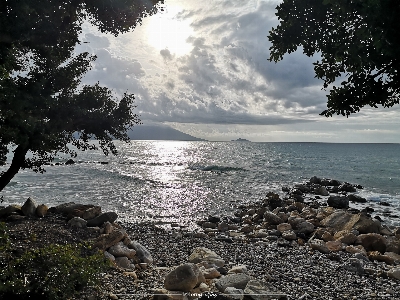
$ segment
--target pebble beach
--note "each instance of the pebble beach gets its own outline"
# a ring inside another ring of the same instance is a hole
[[[79,213],[80,217],[60,213],[62,209],[51,209],[41,217],[25,216],[15,212],[9,215],[0,214],[10,230],[14,248],[36,247],[50,243],[71,243],[86,239],[100,246],[100,239],[119,230],[125,232],[120,242],[137,254],[141,251],[133,245],[140,244],[151,256],[151,260],[132,258],[127,266],[116,265],[107,272],[99,275],[100,285],[86,288],[74,299],[301,299],[400,299],[399,281],[400,277],[400,229],[371,216],[371,208],[363,199],[350,197],[352,192],[361,187],[345,183],[313,177],[303,184],[285,188],[286,197],[270,193],[258,203],[239,205],[234,215],[209,216],[206,220],[197,220],[198,228],[190,231],[178,224],[166,229],[151,223],[120,223],[117,218],[110,220],[110,230],[106,232],[106,222],[96,223],[91,215],[82,227],[76,218],[85,219],[83,214],[88,211],[94,213],[93,207]],[[178,266],[190,271],[188,275],[176,274]],[[349,205],[349,198],[364,208],[357,209]],[[197,280],[184,287],[179,282],[190,282],[193,273]],[[33,232],[39,233],[34,241],[25,238]],[[106,245],[102,250],[108,253],[113,246]],[[198,256],[199,248],[208,253]]]

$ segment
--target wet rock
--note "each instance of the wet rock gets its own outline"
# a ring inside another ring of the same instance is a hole
[[[243,273],[240,273],[236,274],[229,274],[219,279],[215,284],[216,288],[221,292],[224,292],[227,287],[233,287],[239,289],[245,289],[245,288],[247,284],[251,279],[251,277]]]
[[[198,266],[192,263],[187,263],[179,266],[166,275],[164,283],[164,287],[168,290],[188,292],[194,288],[201,283],[206,281],[204,277]]]
[[[350,202],[362,203],[366,203],[367,201],[366,199],[360,196],[352,194],[348,195],[348,198]]]
[[[68,159],[65,163],[65,165],[70,165],[75,164],[75,161],[72,159]]]
[[[224,260],[213,251],[207,248],[203,247],[198,247],[200,248],[195,248],[191,254],[188,259],[189,262],[194,263],[206,262],[210,264],[212,264],[218,267],[223,267],[225,263]]]
[[[386,252],[386,243],[387,245],[386,239],[382,236],[378,234],[374,233],[370,233],[366,234],[362,234],[358,236],[355,242],[355,244],[362,245],[365,249],[367,252],[372,251],[378,251],[382,253]]]
[[[313,184],[320,184],[321,182],[321,178],[317,177],[318,176],[314,176],[310,178],[309,182]]]
[[[331,207],[338,209],[348,208],[349,206],[349,200],[347,197],[343,196],[330,196],[327,201],[327,204]]]
[[[329,193],[325,186],[320,186],[316,188],[315,187],[314,192],[316,195],[327,196],[329,195]]]
[[[356,188],[352,185],[347,183],[345,183],[340,186],[339,187],[339,191],[350,192],[356,192]]]
[[[26,216],[35,216],[36,214],[37,205],[35,201],[31,198],[29,197],[21,208],[22,213]]]
[[[285,293],[273,291],[273,287],[271,285],[259,280],[250,280],[247,284],[244,290],[244,293],[248,295],[252,299],[256,300],[275,299],[288,299],[287,295]]]
[[[80,228],[86,228],[87,222],[87,221],[79,217],[75,217],[71,219],[68,222],[68,223],[71,227]]]
[[[87,226],[89,227],[93,227],[100,226],[104,223],[107,222],[113,223],[118,217],[118,215],[114,212],[105,212],[107,213],[103,213],[92,219],[91,219],[87,222]]]

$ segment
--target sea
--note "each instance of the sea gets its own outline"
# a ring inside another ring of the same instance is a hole
[[[194,229],[196,220],[204,218],[208,215],[230,215],[241,205],[259,201],[265,198],[268,192],[275,192],[284,195],[282,187],[304,182],[314,176],[342,181],[364,186],[356,193],[369,201],[366,205],[377,207],[376,213],[386,215],[382,219],[390,225],[400,225],[400,185],[400,144],[349,144],[327,143],[264,143],[242,142],[170,141],[131,141],[127,143],[115,141],[119,154],[106,156],[100,150],[86,151],[79,151],[74,164],[68,165],[63,164],[71,157],[65,156],[57,156],[52,164],[45,167],[46,172],[42,174],[27,170],[21,170],[0,194],[3,198],[3,206],[14,203],[22,204],[29,196],[39,204],[43,203],[52,206],[68,202],[100,205],[103,211],[117,211],[120,221],[129,222],[153,222],[167,227],[179,225]],[[380,206],[384,201],[390,206]],[[4,171],[7,165],[0,169]],[[11,162],[10,155],[7,163]]]

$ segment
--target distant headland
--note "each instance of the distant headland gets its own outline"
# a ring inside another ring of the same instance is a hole
[[[252,141],[245,139],[239,138],[235,140],[231,140],[231,141],[236,142],[250,142]]]

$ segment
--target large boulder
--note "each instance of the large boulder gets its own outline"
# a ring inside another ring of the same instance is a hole
[[[215,266],[220,267],[224,266],[225,262],[224,260],[213,251],[207,248],[203,247],[198,247],[200,248],[195,248],[191,254],[188,259],[190,263],[195,263],[206,262]]]
[[[360,196],[352,194],[349,194],[348,197],[350,202],[362,203],[366,203],[367,201],[366,199]]]
[[[36,215],[36,211],[37,205],[35,201],[31,198],[29,197],[21,208],[22,212],[25,216],[34,216]]]
[[[339,209],[348,208],[349,206],[349,200],[347,197],[343,196],[330,196],[327,201],[327,204],[331,207]]]
[[[86,220],[90,220],[93,219],[101,214],[101,207],[99,206],[94,206],[85,210],[82,215],[82,218]]]
[[[363,246],[367,252],[372,251],[378,251],[383,254],[386,250],[386,248],[387,242],[385,238],[379,234],[373,233],[370,233],[366,234],[360,234],[357,238],[355,242],[355,244]]]
[[[264,217],[264,221],[271,225],[276,225],[280,224],[284,222],[281,218],[272,212],[268,211],[266,211],[263,216]]]
[[[36,211],[37,212],[35,212],[38,217],[43,217],[47,214],[48,210],[48,208],[45,204],[41,204],[37,206]]]
[[[229,274],[220,278],[215,284],[216,288],[221,292],[224,292],[227,287],[233,287],[237,289],[245,289],[246,286],[248,282],[252,279],[249,275],[242,273],[239,273],[235,274]]]
[[[71,227],[80,228],[85,228],[87,223],[87,221],[79,217],[75,217],[71,219],[68,222],[68,223]]]
[[[96,248],[96,247],[100,249],[101,250],[105,250],[121,241],[128,236],[125,230],[115,230],[108,234],[104,234],[99,236],[95,241],[93,247]]]
[[[92,219],[87,222],[87,226],[89,227],[93,227],[100,226],[104,223],[108,221],[108,222],[113,223],[118,217],[118,215],[114,212],[105,212],[107,213],[103,213]]]
[[[176,268],[166,275],[164,283],[164,287],[168,290],[188,292],[205,281],[204,277],[198,266],[192,263],[188,263],[181,265]]]

